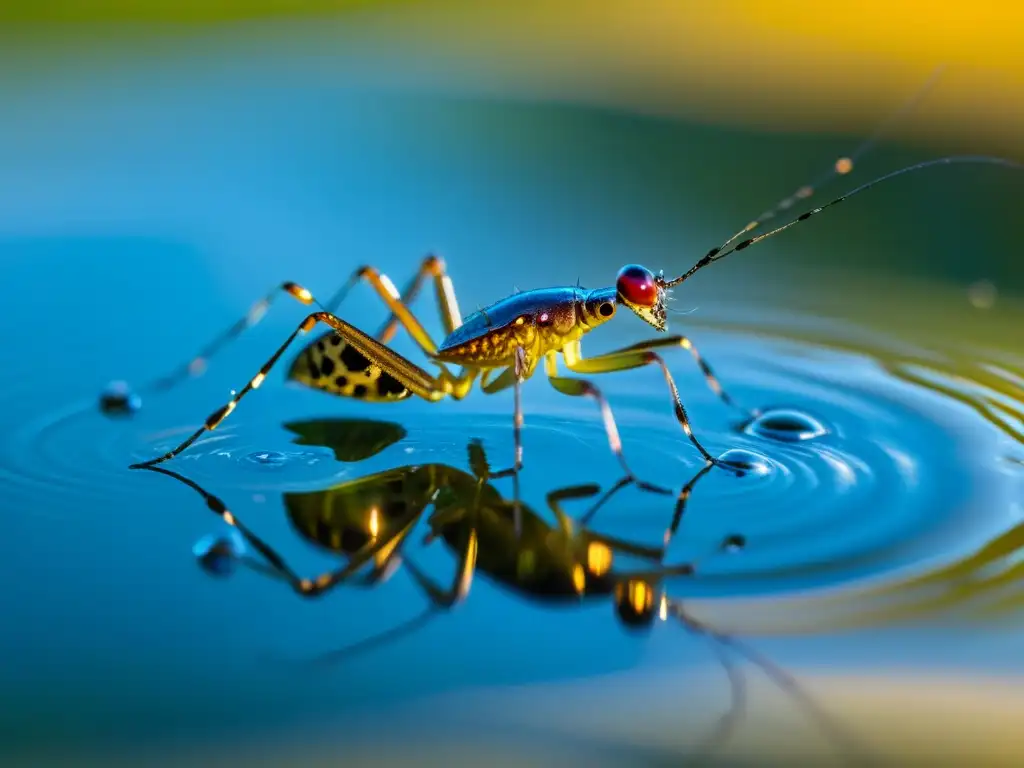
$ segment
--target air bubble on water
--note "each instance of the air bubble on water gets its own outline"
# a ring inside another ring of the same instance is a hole
[[[787,442],[800,442],[815,439],[827,434],[827,430],[823,424],[812,416],[794,409],[772,409],[761,414],[748,424],[744,430],[747,434]]]
[[[209,534],[201,538],[193,547],[193,554],[201,568],[210,576],[224,577],[233,573],[238,559],[244,553],[244,542],[238,531],[232,530],[227,535]]]
[[[100,409],[105,415],[116,416],[130,415],[141,408],[141,398],[131,390],[125,381],[116,381],[110,383],[106,389],[100,394],[99,405]]]
[[[718,460],[735,471],[740,477],[749,475],[762,476],[770,474],[773,470],[773,464],[769,459],[754,452],[742,449],[730,449],[719,455]]]
[[[283,453],[275,451],[261,451],[248,454],[245,458],[250,462],[263,465],[271,465],[276,466],[285,464],[289,458]]]

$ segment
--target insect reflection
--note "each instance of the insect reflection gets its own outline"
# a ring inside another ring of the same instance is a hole
[[[745,644],[689,616],[682,600],[668,596],[667,581],[695,574],[698,563],[665,563],[673,536],[677,533],[694,487],[711,468],[707,464],[679,490],[664,538],[654,547],[598,533],[590,525],[599,510],[633,481],[627,476],[604,491],[594,483],[555,489],[546,495],[551,521],[525,504],[506,499],[493,483],[514,470],[492,471],[481,441],[468,444],[468,470],[441,463],[414,464],[381,471],[322,490],[282,494],[288,521],[305,540],[342,558],[341,566],[311,578],[299,575],[275,550],[240,521],[217,496],[177,472],[156,465],[147,469],[179,480],[202,496],[209,508],[233,528],[229,536],[207,535],[193,547],[199,565],[211,575],[227,576],[239,565],[287,584],[303,597],[318,597],[339,586],[378,586],[403,565],[430,601],[425,611],[396,627],[316,658],[318,662],[337,662],[414,632],[467,597],[475,573],[527,599],[568,605],[609,599],[622,626],[647,630],[660,621],[679,624],[693,634],[709,641],[730,682],[731,704],[704,745],[704,750],[718,747],[730,736],[746,707],[746,683],[733,655],[752,662],[794,699],[847,754],[849,741],[789,674]],[[341,461],[364,459],[400,439],[405,433],[398,425],[361,420],[331,420],[288,425],[303,444],[327,442]],[[458,564],[449,580],[438,581],[416,564],[409,542],[427,511],[423,547],[440,541],[454,553]],[[743,536],[729,535],[719,544],[718,553],[737,553],[745,547]],[[562,507],[567,501],[591,499],[590,508],[577,518]],[[621,561],[638,561],[637,569],[621,568]]]

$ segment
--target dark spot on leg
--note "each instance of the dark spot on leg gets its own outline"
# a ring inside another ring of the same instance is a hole
[[[336,346],[340,346],[343,341],[341,337],[335,333],[330,336],[331,345]]]
[[[390,520],[398,520],[404,517],[407,513],[408,509],[405,500],[401,499],[395,499],[386,504],[383,511],[385,519]]]
[[[366,396],[367,392],[367,387],[361,384],[355,386],[353,392],[353,396],[357,398],[362,398]]]
[[[359,351],[350,345],[346,345],[340,352],[340,359],[345,368],[351,372],[358,372],[366,370],[370,366],[370,361]]]
[[[382,372],[377,380],[377,392],[381,397],[385,397],[389,395],[402,395],[406,393],[406,387],[400,382],[388,373]]]
[[[308,368],[309,377],[314,381],[320,377],[320,373],[315,361],[311,350],[307,350],[304,355]]]
[[[339,375],[335,380],[336,387],[342,388],[346,387],[348,382],[347,377],[343,375]]]
[[[321,374],[326,377],[331,376],[335,370],[335,362],[329,357],[324,357],[321,361]]]
[[[323,340],[321,340],[317,342],[316,346],[318,350],[321,354],[324,354],[326,349]]]

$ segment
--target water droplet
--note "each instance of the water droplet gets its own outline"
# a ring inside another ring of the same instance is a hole
[[[286,463],[288,458],[284,453],[273,451],[261,451],[248,454],[246,457],[247,460],[253,463],[265,465],[282,465]]]
[[[827,430],[822,423],[813,417],[800,411],[789,409],[773,409],[765,412],[749,423],[743,430],[748,434],[786,442],[799,442],[814,439],[827,434]]]
[[[234,570],[237,560],[243,552],[243,546],[240,536],[233,530],[229,536],[210,534],[200,539],[193,547],[193,554],[201,568],[208,574],[212,576],[223,577],[230,575]]]
[[[721,545],[721,550],[727,553],[735,553],[743,550],[746,545],[746,540],[744,536],[737,534],[726,536]]]
[[[719,456],[719,461],[735,471],[741,477],[748,475],[763,476],[770,474],[774,467],[770,460],[756,453],[742,449],[729,449]]]
[[[243,457],[248,462],[264,466],[279,467],[289,465],[297,465],[314,466],[332,455],[326,451],[275,451],[263,450],[249,453]]]
[[[114,381],[101,394],[99,400],[100,411],[107,415],[116,416],[130,415],[141,408],[141,398],[136,394],[132,392],[125,381]]]

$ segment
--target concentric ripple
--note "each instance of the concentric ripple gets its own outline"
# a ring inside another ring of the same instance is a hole
[[[734,399],[757,412],[728,410],[682,356],[671,362],[699,440],[726,463],[695,480],[669,559],[700,560],[730,536],[743,536],[743,554],[715,560],[682,587],[697,597],[766,595],[874,581],[893,587],[974,557],[990,542],[1003,541],[1022,517],[1024,380],[1012,362],[946,363],[936,354],[883,353],[876,350],[729,333],[704,348]],[[375,409],[269,383],[217,429],[166,465],[222,496],[242,515],[255,495],[272,510],[280,508],[279,492],[321,489],[385,469],[433,462],[467,470],[469,441],[482,439],[493,469],[507,467],[513,455],[509,401],[478,396],[462,403],[409,403]],[[44,497],[51,513],[70,517],[83,497],[131,508],[150,504],[168,489],[150,473],[127,470],[129,464],[167,452],[195,429],[195,415],[210,410],[172,397],[147,403],[139,413],[111,421],[100,413],[95,399],[51,409],[41,395],[35,416],[15,407],[19,394],[7,395],[7,438],[0,460],[0,474],[14,506],[28,507]],[[699,456],[676,422],[662,381],[643,370],[599,378],[618,420],[627,462],[640,478],[672,490],[670,498],[630,489],[601,510],[592,524],[607,534],[648,543],[659,541],[673,513],[676,493],[702,469]],[[563,486],[596,482],[608,488],[621,473],[592,401],[562,397],[538,381],[526,385],[525,467],[521,477],[524,502],[544,511],[546,494]],[[222,567],[215,545],[208,545],[212,570]]]

